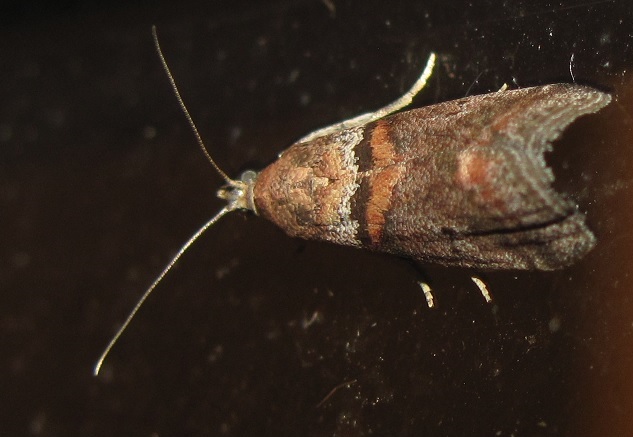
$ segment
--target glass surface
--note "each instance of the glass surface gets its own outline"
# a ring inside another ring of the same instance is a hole
[[[41,3],[17,4],[0,14],[0,307],[0,435],[420,436],[633,436],[633,183],[633,83],[633,7],[626,1],[331,1],[237,2],[75,2],[49,9]],[[161,68],[151,41],[151,24],[157,24],[164,51],[192,115],[218,164],[231,176],[263,168],[295,140],[317,128],[377,108],[399,96],[416,79],[432,50],[440,57],[433,77],[411,106],[420,106],[491,91],[557,82],[578,82],[613,93],[614,102],[600,113],[582,118],[567,129],[547,158],[557,177],[555,187],[575,199],[599,239],[597,248],[575,266],[556,272],[476,272],[422,265],[424,277],[433,287],[437,308],[429,309],[417,284],[421,272],[404,259],[291,238],[266,221],[246,213],[231,213],[205,234],[159,286],[113,350],[97,379],[90,372],[100,352],[143,292],[184,241],[223,205],[214,192],[223,184],[200,152]],[[484,278],[494,299],[487,305],[469,278],[472,273]]]

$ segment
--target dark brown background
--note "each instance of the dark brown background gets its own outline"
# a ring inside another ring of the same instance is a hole
[[[633,436],[633,245],[632,124],[633,12],[629,1],[416,1],[232,1],[220,2],[66,2],[51,8],[44,2],[16,3],[0,13],[0,435],[316,436],[584,436]],[[316,128],[377,107],[396,98],[417,77],[431,49],[441,56],[433,77],[415,106],[496,90],[506,81],[516,87],[570,81],[570,56],[576,81],[613,92],[615,103],[600,113],[573,124],[548,158],[558,175],[557,186],[577,199],[599,239],[598,247],[576,266],[556,273],[484,273],[495,300],[487,306],[464,271],[426,267],[439,307],[429,311],[416,283],[417,273],[405,260],[289,238],[261,219],[239,212],[223,219],[196,244],[152,296],[113,351],[97,379],[90,374],[96,358],[143,291],[176,250],[222,204],[214,195],[221,181],[202,156],[170,90],[151,43],[150,25],[157,23],[166,55],[201,133],[220,165],[231,175],[263,167],[295,139]],[[321,402],[334,387],[353,381]]]

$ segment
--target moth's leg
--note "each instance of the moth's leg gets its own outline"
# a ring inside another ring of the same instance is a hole
[[[479,278],[475,276],[471,276],[471,280],[477,287],[487,303],[491,303],[492,299],[487,286],[485,282]],[[426,282],[422,281],[418,281],[418,285],[419,285],[423,292],[429,308],[433,308],[435,306],[434,299],[430,286]]]
[[[308,142],[317,138],[343,130],[364,125],[384,117],[401,109],[410,104],[412,100],[426,84],[432,73],[435,63],[436,57],[435,53],[431,53],[428,59],[425,67],[421,75],[407,92],[399,98],[390,104],[373,112],[363,114],[347,120],[317,130],[300,139],[298,143]]]
[[[429,283],[429,277],[424,271],[423,267],[415,261],[410,259],[403,259],[411,269],[415,272],[414,274],[416,277],[416,281],[418,285],[422,291],[427,304],[429,308],[433,308],[436,306],[436,302],[432,292],[432,289]]]
[[[421,288],[424,294],[427,304],[429,308],[433,308],[434,306],[434,298],[432,293],[431,288],[427,283],[422,281],[418,281],[418,284]]]
[[[471,276],[471,279],[480,291],[487,303],[491,302],[492,299],[487,286],[483,280],[475,276]]]

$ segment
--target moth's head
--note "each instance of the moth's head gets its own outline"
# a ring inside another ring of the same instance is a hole
[[[257,211],[254,200],[254,187],[258,174],[257,172],[251,170],[247,170],[240,176],[239,180],[231,180],[225,185],[217,191],[217,196],[222,199],[226,200],[228,204],[226,208],[230,211],[238,209],[242,209],[249,210],[257,214]]]

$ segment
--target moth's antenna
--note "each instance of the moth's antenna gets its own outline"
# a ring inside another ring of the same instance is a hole
[[[127,327],[144,302],[162,279],[172,268],[178,260],[184,253],[199,237],[205,231],[216,222],[224,215],[232,210],[228,204],[212,218],[201,227],[196,233],[191,236],[187,242],[183,245],[172,259],[141,297],[122,325],[118,330],[104,350],[96,364],[93,371],[94,376],[98,375],[104,361],[108,354]]]
[[[209,153],[204,144],[197,128],[180,94],[172,74],[167,64],[159,44],[156,27],[152,25],[152,34],[156,49],[164,69],[181,108],[193,131],[200,148],[211,164],[228,184],[218,192],[218,196],[226,200],[228,204],[188,239],[141,297],[124,322],[109,342],[96,364],[93,371],[94,375],[98,375],[104,361],[107,356],[147,298],[184,253],[205,231],[227,213],[236,209],[248,209],[256,212],[253,197],[253,188],[255,177],[253,172],[245,172],[241,180],[235,181],[228,177],[218,166]]]
[[[199,146],[206,157],[211,164],[227,183],[231,184],[233,180],[227,176],[225,172],[221,170],[209,153],[189,112],[181,96],[173,76],[166,61],[161,49],[158,38],[156,26],[152,26],[152,33],[155,46],[157,53],[177,99],[182,110],[193,131]]]

